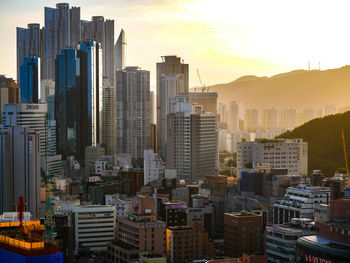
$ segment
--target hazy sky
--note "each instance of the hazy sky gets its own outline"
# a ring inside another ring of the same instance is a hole
[[[127,50],[127,65],[136,65],[151,71],[151,82],[153,87],[155,82],[155,63],[159,61],[161,55],[177,55],[182,57],[186,63],[190,63],[190,86],[199,85],[196,69],[198,68],[204,83],[208,85],[227,82],[245,74],[264,75],[271,75],[295,69],[306,68],[310,59],[312,69],[317,67],[320,60],[322,69],[342,66],[350,62],[350,1],[294,0],[242,0],[238,1],[234,0],[74,0],[69,2],[71,6],[81,6],[81,19],[89,19],[94,15],[102,15],[106,18],[115,19],[115,41],[121,28],[125,29],[128,43]],[[16,26],[25,27],[28,23],[37,22],[44,26],[44,6],[54,7],[57,1],[47,0],[0,0],[0,28],[1,32],[0,61],[0,73],[15,78],[16,56]]]

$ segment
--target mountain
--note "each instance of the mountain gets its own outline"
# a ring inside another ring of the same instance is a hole
[[[345,167],[344,156],[341,134],[341,129],[343,127],[348,155],[347,157],[349,161],[350,141],[350,111],[341,114],[331,115],[321,118],[314,119],[298,127],[277,137],[280,138],[303,138],[304,141],[308,142],[308,169],[310,174],[314,170],[321,170],[327,176],[332,176],[337,169]]]
[[[298,109],[313,107],[323,107],[328,104],[340,107],[348,106],[350,103],[350,66],[344,66],[344,67],[322,71],[316,70],[307,71],[305,70],[297,70],[286,73],[279,74],[271,77],[243,76],[230,83],[209,86],[209,91],[217,91],[219,95],[218,101],[227,104],[231,101],[236,101],[241,102],[250,107],[260,108],[265,107],[287,107],[292,106]]]

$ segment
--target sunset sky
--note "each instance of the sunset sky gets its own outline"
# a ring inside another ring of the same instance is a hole
[[[154,89],[156,64],[162,55],[177,55],[182,57],[186,63],[190,63],[190,86],[199,85],[196,69],[198,68],[204,83],[208,85],[229,82],[243,75],[252,74],[260,76],[271,75],[295,69],[306,69],[309,60],[312,68],[316,68],[321,60],[321,69],[334,68],[350,63],[350,1],[294,0],[276,1],[260,0],[140,0],[76,0],[67,2],[72,6],[81,6],[81,19],[89,19],[94,15],[102,15],[106,18],[115,20],[115,39],[117,39],[120,29],[124,28],[127,38],[127,65],[136,65],[151,71],[151,84]],[[0,26],[2,39],[0,49],[0,73],[15,78],[16,56],[16,26],[25,27],[29,23],[38,22],[44,26],[44,6],[54,7],[57,1],[47,0],[0,0]]]

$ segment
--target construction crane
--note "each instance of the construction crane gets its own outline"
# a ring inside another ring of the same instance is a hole
[[[344,129],[343,128],[341,129],[342,141],[344,154],[344,158],[346,167],[346,178],[344,176],[343,181],[344,185],[344,189],[346,188],[350,188],[350,184],[349,171],[349,166],[348,162],[346,145],[344,133]],[[346,186],[346,181],[347,179],[347,184]]]
[[[205,89],[205,84],[202,83],[201,77],[198,69],[197,68],[197,73],[200,83],[200,84],[202,88],[202,92],[205,92],[206,88]]]

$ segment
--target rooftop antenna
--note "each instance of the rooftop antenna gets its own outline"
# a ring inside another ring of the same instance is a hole
[[[310,71],[310,61],[308,61],[308,71]]]

